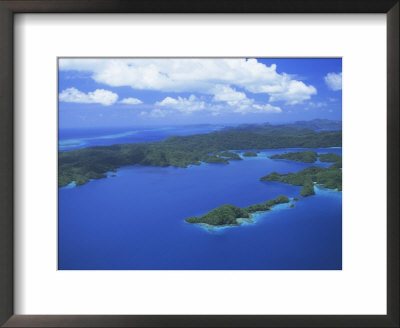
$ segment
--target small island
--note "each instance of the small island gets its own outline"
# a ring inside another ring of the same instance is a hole
[[[212,226],[233,226],[240,225],[237,219],[246,219],[250,218],[250,214],[258,212],[264,212],[270,210],[270,208],[276,205],[284,203],[289,203],[289,197],[281,195],[273,199],[269,200],[263,203],[254,204],[244,208],[241,208],[234,205],[228,204],[222,205],[208,212],[201,217],[197,217],[193,216],[185,219],[186,223],[205,224]]]
[[[269,157],[269,158],[274,159],[279,159],[292,160],[307,163],[314,163],[317,159],[317,153],[313,151],[303,151],[301,152],[291,152],[282,154],[278,154],[270,156]]]
[[[244,155],[242,156],[247,157],[256,157],[258,156],[256,152],[250,151],[248,151],[242,154]]]
[[[216,156],[222,158],[229,160],[242,160],[242,158],[236,153],[229,151],[221,151],[223,152],[219,152],[215,153]]]

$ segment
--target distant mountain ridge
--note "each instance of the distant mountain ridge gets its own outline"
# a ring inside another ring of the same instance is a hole
[[[295,126],[313,129],[315,130],[328,129],[341,129],[342,127],[342,121],[337,120],[321,119],[313,119],[315,120],[305,121],[296,121],[293,125]]]
[[[297,135],[306,134],[318,130],[330,130],[335,129],[339,130],[342,129],[342,121],[325,119],[315,119],[308,121],[297,121],[293,123],[281,124],[271,124],[267,122],[259,124],[241,124],[237,126],[233,127],[227,127],[223,129],[224,131],[228,130],[243,131],[251,131],[256,133],[269,134],[280,134],[284,130],[286,135],[291,134]]]

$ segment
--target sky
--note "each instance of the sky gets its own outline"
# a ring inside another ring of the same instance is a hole
[[[59,128],[86,128],[202,124],[283,123],[320,118],[342,120],[342,63],[341,58],[150,58],[60,58],[58,64],[59,71],[58,78]]]

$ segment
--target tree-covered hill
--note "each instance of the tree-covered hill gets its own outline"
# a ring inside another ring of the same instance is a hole
[[[318,157],[321,162],[331,162],[340,163],[341,166],[341,164],[342,156],[338,154],[332,153],[328,153],[318,154],[314,151],[309,151],[293,152],[289,152],[281,154],[277,154],[270,156],[269,157],[269,158],[274,159],[279,159],[292,160],[307,163],[313,163],[317,161]]]
[[[298,161],[308,163],[314,163],[317,159],[317,153],[313,151],[304,151],[302,152],[291,152],[282,154],[278,154],[270,156],[269,157],[269,158],[274,159],[282,159]]]
[[[303,187],[300,194],[304,197],[314,194],[313,182],[320,184],[326,188],[333,189],[342,190],[342,164],[341,156],[337,154],[336,162],[327,168],[323,167],[311,166],[299,171],[295,173],[280,174],[276,172],[273,172],[260,178],[261,181],[277,181]]]
[[[226,127],[225,130],[248,131],[265,134],[293,134],[297,135],[302,134],[306,134],[318,130],[341,130],[342,126],[342,121],[323,119],[315,119],[308,121],[297,121],[293,123],[289,124],[282,124],[274,125],[269,123],[257,124],[243,124],[233,127]]]

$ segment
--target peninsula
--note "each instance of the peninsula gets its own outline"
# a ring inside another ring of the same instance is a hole
[[[334,157],[337,161],[327,168],[323,167],[311,166],[299,171],[296,173],[281,174],[274,172],[260,178],[261,181],[277,181],[303,187],[300,194],[304,197],[315,194],[313,184],[315,183],[319,184],[328,189],[336,189],[341,192],[342,188],[342,158],[339,154]]]
[[[308,163],[314,163],[317,159],[317,153],[313,151],[303,151],[301,152],[293,152],[281,154],[277,154],[275,155],[269,156],[269,158],[274,159],[281,159],[298,161]]]
[[[314,151],[302,151],[300,152],[291,152],[282,154],[278,154],[270,156],[269,157],[269,158],[274,159],[279,159],[292,160],[307,163],[313,163],[317,161],[318,157],[321,162],[336,162],[341,161],[342,157],[340,155],[333,153],[328,153],[318,154]]]

